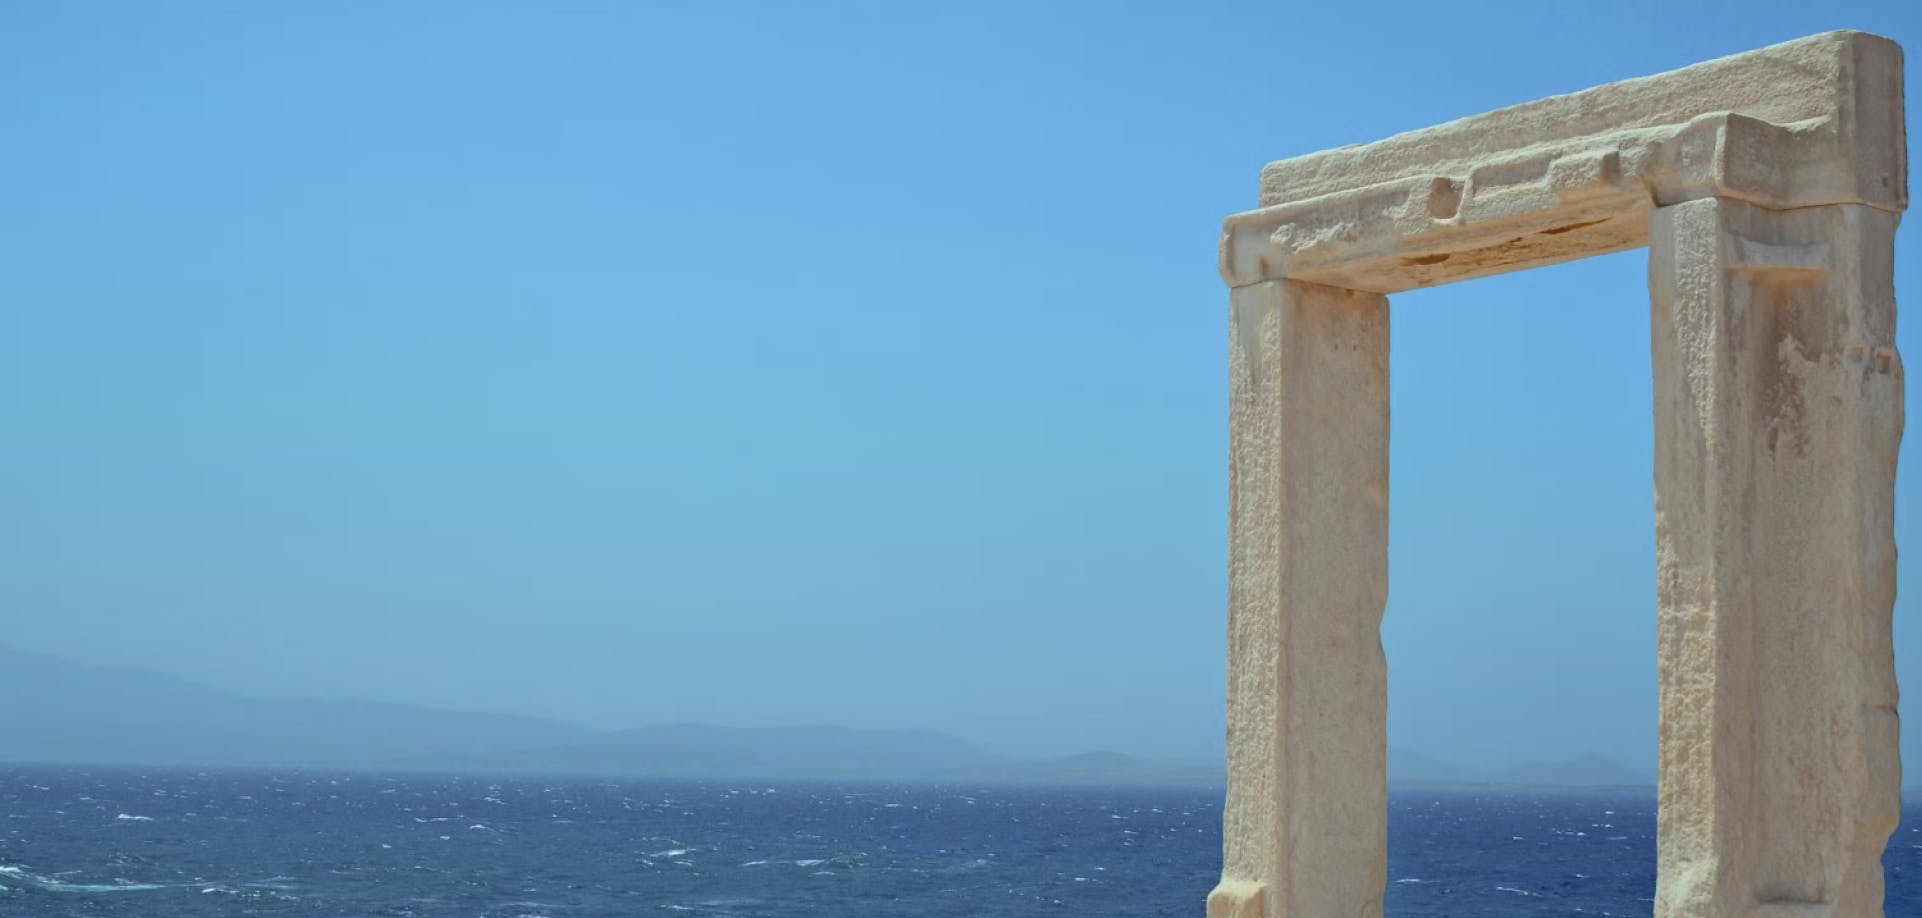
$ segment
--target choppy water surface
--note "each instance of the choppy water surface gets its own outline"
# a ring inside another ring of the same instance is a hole
[[[357,775],[0,770],[0,915],[171,918],[244,915],[549,918],[686,914],[732,916],[1197,916],[1220,863],[1218,790],[708,784]],[[1653,798],[1647,794],[1506,794],[1451,791],[1397,794],[1392,801],[1388,909],[1391,916],[1649,915],[1653,885]],[[1922,813],[1911,807],[1889,851],[1889,915],[1922,915]]]

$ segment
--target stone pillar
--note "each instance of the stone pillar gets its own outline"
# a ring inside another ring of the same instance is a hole
[[[1231,293],[1231,483],[1228,732],[1228,794],[1224,817],[1225,862],[1222,881],[1208,898],[1208,918],[1380,918],[1386,877],[1386,671],[1379,633],[1387,591],[1388,409],[1388,302],[1383,295],[1284,280],[1241,286]]]
[[[1712,197],[1658,209],[1650,220],[1655,394],[1661,720],[1658,918],[1878,918],[1883,915],[1882,851],[1898,820],[1900,773],[1891,623],[1894,589],[1893,486],[1903,415],[1902,372],[1894,344],[1893,245],[1897,213],[1854,203],[1777,211]]]

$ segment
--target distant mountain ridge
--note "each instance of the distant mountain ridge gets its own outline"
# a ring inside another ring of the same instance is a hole
[[[1107,751],[1040,760],[1002,755],[946,734],[922,730],[878,730],[831,726],[750,728],[678,723],[605,732],[534,717],[456,712],[392,703],[248,697],[137,669],[92,666],[0,646],[0,762],[159,766],[299,767],[481,772],[485,771],[674,778],[1220,785],[1226,777],[1221,763],[1165,763]],[[1598,758],[1520,768],[1485,776],[1411,751],[1390,749],[1389,776],[1395,784],[1650,784],[1630,771]]]
[[[1595,787],[1649,787],[1655,784],[1654,777],[1597,755],[1588,755],[1565,761],[1523,763],[1504,767],[1471,768],[1404,749],[1390,747],[1387,772],[1391,784],[1424,786]]]
[[[1052,759],[1026,759],[992,753],[952,736],[924,730],[877,730],[834,727],[742,728],[684,724],[601,731],[533,717],[455,712],[394,703],[248,697],[137,669],[94,666],[0,646],[0,762],[197,767],[297,767],[447,771],[487,771],[672,778],[1047,782],[1135,784],[1219,784],[1221,767],[1158,762],[1115,753],[1096,753]]]

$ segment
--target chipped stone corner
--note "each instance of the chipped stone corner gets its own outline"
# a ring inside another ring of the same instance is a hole
[[[1206,918],[1263,918],[1264,912],[1265,885],[1250,881],[1224,879],[1209,895],[1207,901]]]

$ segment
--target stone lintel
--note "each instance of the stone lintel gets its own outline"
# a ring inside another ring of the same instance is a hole
[[[1221,271],[1231,288],[1284,277],[1359,291],[1388,293],[1644,246],[1653,209],[1704,198],[1726,198],[1776,210],[1832,204],[1859,204],[1898,213],[1908,206],[1901,49],[1888,38],[1838,30],[1657,75],[1529,102],[1368,144],[1338,148],[1271,164],[1262,173],[1261,209],[1228,217],[1221,245]]]

